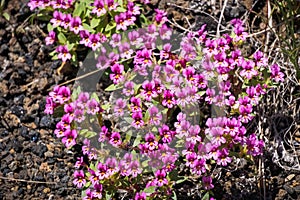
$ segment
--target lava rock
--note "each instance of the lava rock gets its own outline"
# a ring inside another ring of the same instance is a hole
[[[46,146],[42,144],[38,144],[38,145],[32,147],[32,153],[33,153],[39,156],[40,157],[44,157],[44,153],[47,151],[47,147]]]
[[[52,119],[51,116],[45,115],[47,116],[43,116],[40,121],[39,126],[42,128],[51,128],[52,123]]]
[[[22,106],[18,106],[14,105],[11,109],[12,114],[15,114],[18,118],[19,116],[19,118],[24,116],[25,112]]]

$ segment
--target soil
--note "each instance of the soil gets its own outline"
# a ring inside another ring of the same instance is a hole
[[[0,15],[0,148],[0,199],[37,199],[80,199],[82,193],[74,187],[72,181],[73,167],[78,149],[66,150],[59,139],[55,138],[53,132],[58,119],[48,116],[43,113],[45,102],[45,98],[53,86],[74,78],[74,68],[70,67],[59,73],[57,69],[61,66],[61,61],[52,61],[49,54],[54,48],[45,44],[44,39],[46,35],[45,29],[46,23],[35,20],[31,21],[31,12],[27,6],[25,0],[10,0],[5,2],[4,9],[10,16],[9,22]],[[259,158],[250,163],[239,162],[214,173],[222,178],[215,180],[214,198],[220,199],[300,199],[300,170],[285,170],[273,162],[272,156],[272,150],[267,150],[263,159],[264,165],[264,174],[259,174]],[[214,32],[217,28],[217,23],[215,19],[219,19],[222,7],[219,1],[206,1],[200,0],[184,1],[166,0],[158,1],[153,0],[147,8],[151,17],[153,8],[167,9],[169,18],[179,25],[172,25],[175,29],[181,26],[187,28],[197,29],[204,23],[208,24],[208,30]],[[228,21],[237,17],[246,17],[245,13],[251,9],[256,12],[265,15],[265,4],[259,2],[253,7],[253,1],[229,1],[225,10],[222,26],[226,27]],[[197,199],[197,179],[193,182],[185,182],[176,186],[177,199]],[[250,12],[248,24],[253,23],[252,30],[260,30],[263,25],[263,20],[257,18]],[[292,121],[287,117],[279,119],[286,119],[286,123],[298,123],[300,118],[292,115]],[[299,92],[299,86],[294,84],[295,90]],[[264,36],[260,36],[259,40],[264,41]]]

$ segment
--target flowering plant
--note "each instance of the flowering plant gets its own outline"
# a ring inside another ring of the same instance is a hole
[[[142,25],[148,23],[147,19],[141,13],[142,8],[141,7],[142,3],[149,3],[148,0],[137,2],[134,0],[130,1],[114,0],[83,0],[79,1],[73,0],[30,0],[28,4],[31,10],[38,9],[39,13],[38,16],[43,18],[52,14],[52,18],[46,19],[51,23],[48,23],[47,28],[49,33],[45,40],[47,45],[55,44],[57,47],[50,55],[55,59],[60,59],[64,62],[71,60],[74,64],[78,61],[77,54],[88,49],[94,51],[102,45],[113,33],[117,33],[132,28],[140,27],[135,22],[137,19]]]
[[[106,71],[112,84],[104,90],[112,93],[109,101],[100,99],[96,92],[88,93],[78,86],[71,95],[70,88],[57,85],[47,98],[45,113],[52,114],[60,107],[64,109],[64,113],[56,127],[55,133],[68,148],[82,140],[82,153],[75,165],[74,184],[83,190],[83,199],[106,199],[117,198],[122,192],[133,199],[166,199],[177,194],[172,190],[175,185],[185,181],[191,176],[199,179],[202,187],[202,194],[205,198],[212,194],[213,184],[213,167],[225,167],[238,158],[249,158],[263,154],[264,142],[253,133],[249,133],[245,127],[255,116],[255,107],[270,88],[283,80],[284,75],[277,64],[270,65],[262,52],[257,51],[250,57],[244,56],[240,48],[247,36],[241,20],[237,19],[231,21],[233,28],[231,35],[225,33],[219,38],[208,38],[204,25],[197,31],[190,31],[187,35],[181,36],[173,32],[167,25],[166,12],[156,9],[155,22],[144,29],[115,33],[100,47],[95,47],[94,55],[97,59],[96,69]],[[207,109],[212,111],[206,114]],[[182,167],[185,174],[182,175]]]

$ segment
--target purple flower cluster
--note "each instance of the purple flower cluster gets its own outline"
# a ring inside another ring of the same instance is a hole
[[[74,127],[73,122],[81,123],[85,118],[85,114],[91,115],[95,115],[100,112],[103,111],[98,102],[93,98],[91,100],[88,93],[80,93],[77,100],[73,102],[70,102],[71,95],[70,88],[63,86],[56,86],[46,99],[45,113],[49,114],[53,114],[55,108],[59,106],[63,106],[64,112],[65,114],[62,116],[60,121],[56,124],[56,128],[54,132],[57,137],[62,139],[63,144],[68,148],[76,144],[76,139],[78,135],[77,131]]]
[[[53,114],[54,109],[60,105],[64,104],[64,103],[69,101],[71,97],[71,92],[69,88],[64,86],[60,87],[61,86],[55,86],[52,92],[50,92],[48,97],[46,98],[45,113],[48,114]]]
[[[91,186],[89,186],[89,195],[87,191],[87,196],[95,198],[100,198],[101,200],[103,185],[100,183],[110,179],[119,179],[123,177],[132,177],[134,178],[143,172],[142,171],[141,166],[138,160],[135,160],[132,154],[126,153],[121,161],[113,157],[111,158],[107,158],[105,162],[99,162],[93,169],[88,167],[88,173],[85,175],[82,170],[75,171],[74,175],[74,179],[73,183],[79,188],[83,187],[87,184],[87,180],[91,182]],[[79,168],[84,166],[80,160],[81,164],[80,163]],[[141,195],[143,196],[143,192]],[[88,143],[88,141],[85,142]]]
[[[96,0],[86,6],[87,2],[79,2],[72,0],[30,0],[28,3],[30,10],[38,9],[48,11],[53,11],[48,28],[49,32],[48,36],[46,38],[46,45],[51,45],[57,43],[58,45],[56,49],[51,55],[57,55],[56,59],[60,59],[65,62],[68,60],[77,61],[71,56],[76,55],[77,46],[81,44],[95,51],[101,47],[103,43],[107,41],[106,35],[110,36],[112,32],[124,31],[135,25],[135,22],[141,13],[141,7],[135,0],[120,4],[117,0]],[[102,29],[99,31],[103,21],[111,26],[110,30]],[[149,3],[149,1],[140,1],[140,3]]]
[[[249,58],[244,57],[239,47],[246,39],[247,34],[244,30],[242,21],[237,19],[232,21],[233,29],[233,35],[224,34],[221,38],[209,39],[204,25],[198,31],[188,33],[180,42],[180,50],[176,52],[169,41],[172,33],[165,23],[165,12],[156,9],[155,23],[141,30],[133,31],[123,34],[114,34],[108,44],[115,48],[115,52],[109,53],[102,47],[98,65],[104,69],[109,68],[109,77],[112,82],[111,87],[120,88],[118,98],[109,103],[117,120],[126,120],[133,128],[123,132],[115,126],[101,125],[98,141],[101,145],[108,144],[116,148],[125,149],[129,148],[129,141],[135,132],[137,137],[132,148],[134,153],[126,153],[123,157],[115,154],[106,160],[102,157],[97,156],[98,150],[91,146],[90,140],[85,140],[82,149],[84,155],[89,158],[90,166],[83,162],[81,157],[77,162],[74,183],[79,188],[86,186],[86,199],[101,198],[105,190],[113,187],[117,188],[129,180],[135,181],[141,179],[146,167],[154,169],[153,178],[142,183],[135,183],[132,187],[126,186],[126,190],[133,191],[136,199],[154,198],[161,194],[169,194],[174,183],[169,174],[178,167],[177,159],[182,156],[185,166],[193,175],[202,176],[202,186],[204,190],[209,190],[214,188],[210,174],[212,165],[225,167],[231,163],[237,155],[244,156],[241,152],[253,156],[257,156],[263,153],[264,142],[258,139],[256,135],[247,132],[246,126],[255,116],[254,109],[271,84],[283,81],[284,75],[276,64],[269,67],[267,59],[262,52],[258,51]],[[56,88],[48,99],[46,109],[51,115],[55,106],[63,104],[65,113],[57,125],[55,133],[67,147],[74,145],[81,124],[87,115],[97,115],[102,110],[98,102],[82,91],[74,102],[69,102],[70,96]],[[225,117],[211,117],[205,118],[203,123],[199,123],[192,117],[199,114],[195,108],[199,105],[212,105],[225,111]],[[128,3],[126,12],[115,16],[118,29],[126,30],[129,22],[138,10],[133,4]],[[93,14],[101,16],[111,9],[115,9],[118,4],[111,1],[97,0],[91,5],[95,7]],[[94,50],[100,46],[101,39],[100,35],[81,30],[81,44],[94,46]],[[156,188],[152,195],[142,191],[143,187],[147,189],[152,187]],[[243,85],[240,89],[236,87],[236,82],[241,79]],[[177,115],[173,117],[175,109],[181,110]],[[158,40],[163,41],[163,45],[157,47]],[[197,67],[197,62],[203,67],[200,71]],[[175,118],[176,122],[170,124],[171,119]],[[88,170],[86,174],[82,173],[82,169]],[[140,76],[137,82],[134,76]],[[185,112],[192,107],[192,112]],[[267,73],[271,77],[263,77]],[[67,54],[61,50],[63,55]]]

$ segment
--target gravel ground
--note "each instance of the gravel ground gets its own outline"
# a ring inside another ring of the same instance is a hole
[[[72,183],[73,166],[78,149],[75,148],[71,151],[66,151],[59,139],[54,138],[53,131],[57,120],[45,115],[43,111],[45,102],[45,97],[53,86],[73,78],[73,71],[65,71],[60,75],[56,72],[61,64],[59,61],[52,61],[48,54],[53,49],[44,45],[45,32],[43,32],[46,24],[35,20],[31,24],[28,17],[32,14],[25,5],[25,1],[10,0],[5,3],[5,11],[12,15],[9,22],[0,16],[0,147],[0,199],[80,199],[80,191],[75,189]],[[215,173],[222,177],[215,182],[215,198],[220,199],[263,199],[264,189],[266,199],[300,199],[300,171],[284,170],[272,162],[272,151],[267,151],[264,159],[265,177],[264,184],[257,168],[259,160],[255,160],[254,163],[236,164]],[[217,26],[216,20],[220,15],[222,5],[218,2],[198,0],[186,1],[181,0],[177,1],[170,0],[154,1],[148,8],[151,17],[151,10],[155,7],[167,10],[170,18],[174,20],[179,26],[199,28],[202,24],[207,23],[209,30],[216,30]],[[226,26],[225,22],[233,18],[244,16],[252,1],[229,1],[224,12],[224,18],[222,26]],[[197,199],[196,182],[185,182],[175,187],[179,199]],[[249,15],[249,20],[255,20],[255,28],[259,30],[262,22]],[[264,15],[265,5],[257,3],[255,8]],[[297,91],[299,91],[299,85],[294,85]],[[287,117],[287,124],[292,122]],[[172,26],[179,28],[176,24]]]

